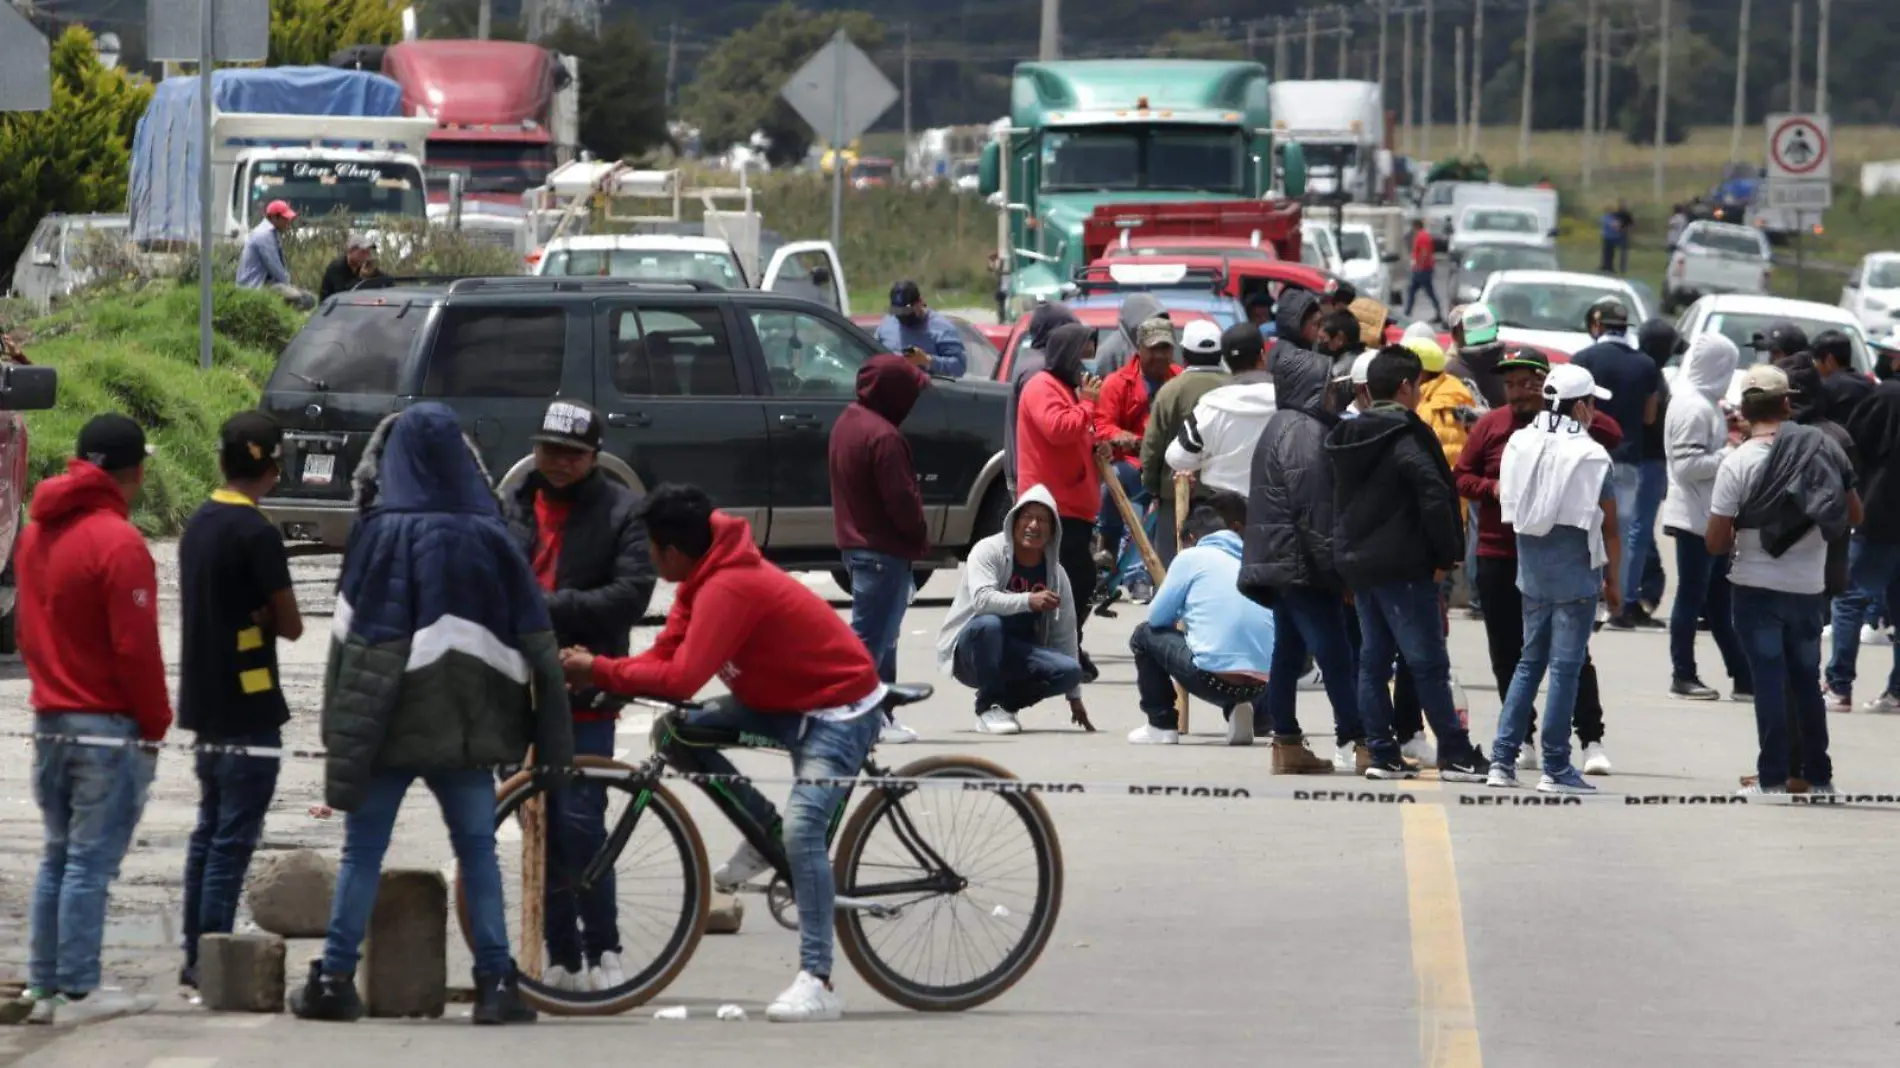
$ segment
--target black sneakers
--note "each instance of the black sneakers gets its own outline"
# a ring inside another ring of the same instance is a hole
[[[1441,761],[1439,765],[1439,781],[1447,782],[1483,784],[1487,781],[1490,768],[1490,762],[1474,748],[1467,757],[1455,760]]]
[[[290,1006],[294,1015],[301,1019],[321,1021],[354,1022],[364,1015],[364,1006],[357,992],[353,976],[339,976],[324,974],[320,960],[312,960],[309,975],[304,986],[290,996]]]
[[[1381,760],[1376,758],[1366,767],[1364,774],[1367,779],[1378,781],[1415,779],[1418,775],[1418,767],[1402,757]]]
[[[487,975],[477,972],[474,977],[476,1000],[472,1013],[473,1023],[480,1025],[489,1025],[536,1022],[539,1014],[523,1002],[518,985],[518,974],[512,965],[504,975]]]
[[[1671,680],[1670,695],[1681,699],[1699,701],[1712,701],[1720,699],[1720,693],[1695,678]]]

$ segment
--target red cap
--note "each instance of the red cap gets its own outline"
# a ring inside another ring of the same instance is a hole
[[[274,200],[268,204],[265,210],[265,217],[270,218],[280,217],[290,220],[296,220],[297,214],[287,202],[282,200]]]

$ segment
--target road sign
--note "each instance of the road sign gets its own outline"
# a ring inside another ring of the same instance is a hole
[[[8,3],[0,2],[0,112],[47,110],[51,104],[50,54],[48,41],[28,20]]]
[[[899,91],[842,29],[794,74],[781,91],[782,96],[830,147],[844,146],[864,132],[898,100]]]
[[[1832,182],[1822,180],[1800,179],[1770,179],[1763,185],[1765,206],[1771,209],[1790,209],[1800,211],[1824,212],[1831,207]]]
[[[212,2],[214,53],[217,60],[227,62],[265,61],[268,57],[270,12],[268,0],[147,0],[148,58],[153,61],[196,62],[200,59],[202,3]]]
[[[1831,121],[1827,114],[1806,113],[1802,114],[1774,114],[1767,117],[1767,177],[1771,182],[1777,179],[1794,179],[1826,182],[1831,180]]]

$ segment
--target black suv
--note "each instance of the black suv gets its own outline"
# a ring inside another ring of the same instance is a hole
[[[289,540],[309,550],[342,549],[353,518],[351,476],[373,429],[386,415],[424,398],[452,405],[503,489],[515,486],[532,470],[530,437],[553,396],[581,399],[601,410],[606,423],[602,468],[639,489],[665,481],[697,483],[725,510],[748,519],[767,558],[790,568],[837,567],[827,463],[828,431],[855,394],[856,370],[879,349],[871,337],[829,307],[769,292],[722,289],[709,284],[560,278],[474,278],[353,290],[326,301],[281,355],[261,403],[286,429],[283,481],[261,506]],[[924,394],[903,427],[912,446],[939,564],[953,566],[975,540],[1000,528],[1008,503],[1001,452],[1007,387],[986,381],[939,379]]]

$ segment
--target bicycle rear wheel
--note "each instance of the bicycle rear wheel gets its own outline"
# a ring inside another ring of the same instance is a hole
[[[605,850],[615,850],[617,831],[629,831],[608,865],[614,881],[613,901],[624,981],[607,989],[558,989],[545,980],[549,958],[544,948],[541,967],[519,977],[524,999],[540,1010],[557,1015],[613,1015],[639,1005],[656,996],[678,975],[694,952],[706,926],[711,890],[707,855],[699,833],[683,805],[661,784],[629,777],[594,781],[607,789]],[[516,818],[528,801],[547,796],[543,787],[524,771],[500,784],[497,802],[498,854],[508,915],[510,944],[520,954],[523,944],[523,851]],[[576,757],[575,767],[632,771],[628,766],[602,757]],[[456,879],[456,907],[466,939],[471,928],[461,879]],[[543,876],[550,892],[560,893],[565,876],[548,865]],[[623,827],[635,807],[638,819]]]
[[[840,908],[837,929],[841,949],[867,983],[891,1001],[921,1011],[962,1011],[988,1002],[1011,988],[1034,965],[1053,931],[1062,900],[1063,866],[1056,830],[1039,798],[1029,794],[914,788],[879,788],[856,808],[840,833],[834,867],[839,895],[860,898],[878,909]],[[993,763],[968,756],[926,758],[893,773],[898,777],[1008,780],[1016,777]],[[961,890],[877,893],[877,887],[928,878],[946,869],[962,880]]]

